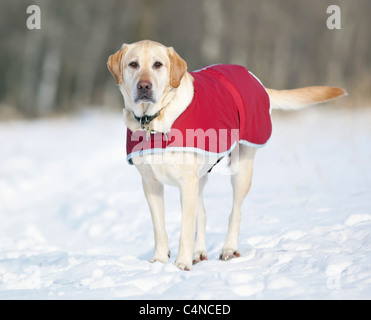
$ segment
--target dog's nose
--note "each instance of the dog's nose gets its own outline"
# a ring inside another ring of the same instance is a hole
[[[143,81],[139,81],[137,85],[137,89],[142,92],[146,92],[152,89],[152,84],[151,82],[146,80],[141,80]]]

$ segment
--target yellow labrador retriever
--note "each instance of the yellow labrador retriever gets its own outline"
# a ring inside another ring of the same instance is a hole
[[[229,221],[228,234],[220,255],[220,260],[228,260],[235,257],[239,257],[238,244],[242,203],[250,188],[252,176],[254,156],[257,148],[265,143],[237,142],[238,148],[235,143],[227,146],[228,152],[199,152],[194,149],[184,149],[169,148],[167,152],[145,152],[141,150],[130,153],[130,160],[138,169],[141,174],[144,192],[149,205],[153,223],[155,240],[155,249],[151,262],[157,261],[167,263],[170,255],[164,215],[164,184],[171,184],[179,187],[181,195],[182,217],[179,249],[175,264],[181,270],[190,270],[193,264],[207,259],[205,239],[206,218],[202,195],[208,173],[222,156],[229,156],[231,164],[238,163],[238,169],[231,174],[233,190],[233,206]],[[141,140],[144,144],[159,134],[163,137],[162,143],[167,143],[173,126],[180,118],[188,117],[189,124],[194,120],[197,125],[200,117],[192,115],[187,109],[193,102],[195,95],[204,95],[204,101],[223,91],[221,85],[215,83],[216,88],[204,93],[195,78],[196,74],[187,72],[187,63],[171,48],[155,42],[146,40],[130,44],[123,44],[120,49],[109,57],[107,64],[124,98],[124,116],[130,138],[134,140],[134,133],[145,133]],[[232,112],[241,111],[241,105],[256,103],[255,112],[259,114],[264,109],[265,114],[270,114],[270,108],[295,109],[336,98],[346,94],[343,89],[330,87],[310,87],[292,90],[277,90],[267,89],[261,90],[251,75],[246,75],[256,89],[247,92],[237,93],[238,89],[244,85],[239,77],[234,85],[227,77],[234,78],[234,70],[241,71],[237,68],[226,71],[227,76],[211,68],[208,74],[220,79],[228,87],[222,97],[233,101],[227,109],[228,101],[217,110],[215,104],[198,106],[202,113],[217,116],[218,110],[224,113],[224,118],[228,118]],[[254,92],[259,92],[262,100],[255,99]],[[269,122],[263,125],[270,135]],[[242,121],[239,116],[231,116],[232,120]],[[264,101],[264,106],[259,106],[259,101]],[[250,131],[254,128],[245,128]]]

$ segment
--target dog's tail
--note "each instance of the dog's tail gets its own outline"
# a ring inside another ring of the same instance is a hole
[[[344,89],[335,87],[321,86],[312,86],[303,88],[288,90],[282,90],[266,89],[267,92],[270,98],[271,108],[275,109],[288,110],[296,110],[304,108],[311,105],[327,101],[347,95],[347,93]]]

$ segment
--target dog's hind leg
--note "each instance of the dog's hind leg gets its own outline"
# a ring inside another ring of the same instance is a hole
[[[241,212],[241,207],[245,197],[249,191],[251,184],[253,169],[253,162],[256,151],[256,149],[241,145],[239,147],[239,159],[233,160],[231,161],[239,161],[239,167],[237,172],[231,176],[233,191],[233,205],[232,212],[229,219],[229,224],[227,238],[220,255],[220,260],[229,260],[235,257],[239,257],[240,253],[238,251],[238,239],[240,230]]]
[[[204,205],[203,196],[203,190],[207,180],[207,174],[200,179],[199,184],[199,191],[197,208],[196,225],[196,236],[194,252],[193,257],[193,265],[203,260],[207,260],[206,241],[205,242],[206,234],[206,213]]]

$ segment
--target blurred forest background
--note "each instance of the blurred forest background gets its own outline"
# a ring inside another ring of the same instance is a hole
[[[0,117],[5,118],[16,116],[34,117],[67,112],[90,106],[122,108],[123,104],[122,98],[106,66],[108,56],[118,50],[123,42],[129,43],[144,39],[151,39],[173,47],[187,62],[190,70],[216,63],[231,63],[242,64],[258,76],[267,87],[280,89],[314,85],[330,85],[345,87],[350,94],[346,101],[347,105],[353,106],[370,103],[371,94],[371,15],[371,0],[365,0],[138,0],[31,0],[0,0]],[[37,4],[41,10],[41,30],[27,30],[26,21],[29,16],[26,12],[27,6]],[[329,30],[326,26],[328,5],[339,5],[341,9],[341,30]]]

